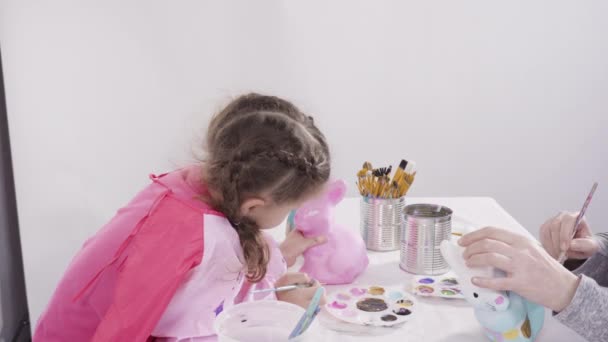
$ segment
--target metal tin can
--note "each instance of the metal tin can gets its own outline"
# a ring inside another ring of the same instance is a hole
[[[360,225],[362,237],[366,244],[367,249],[377,251],[391,251],[398,250],[403,222],[403,217],[402,212],[405,205],[405,201],[404,197],[393,199],[386,199],[366,197],[361,197],[361,216]]]
[[[442,255],[440,249],[441,241],[450,239],[451,235],[451,222],[452,210],[443,206],[431,204],[413,204],[404,208],[404,222],[401,235],[400,266],[405,271],[416,274],[425,275],[437,275],[445,273],[450,269]]]

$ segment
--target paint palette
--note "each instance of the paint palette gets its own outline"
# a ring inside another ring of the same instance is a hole
[[[415,299],[400,288],[393,288],[377,286],[354,286],[356,287],[345,288],[336,292],[330,293],[325,308],[331,315],[345,322],[363,325],[382,326],[391,326],[405,322],[411,319],[415,314],[417,310],[417,305]]]
[[[441,276],[415,276],[412,281],[412,292],[416,295],[426,297],[438,297],[454,299],[464,299],[458,279],[452,274],[449,273]]]

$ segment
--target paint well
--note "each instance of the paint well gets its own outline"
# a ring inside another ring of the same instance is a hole
[[[395,310],[392,311],[397,315],[404,316],[410,315],[412,312],[411,310],[404,308],[399,308]]]
[[[383,311],[388,309],[388,305],[387,304],[383,299],[377,298],[365,298],[365,299],[358,301],[356,305],[359,310],[367,312],[378,312]]]
[[[367,291],[366,289],[356,288],[352,288],[351,290],[350,288],[350,293],[355,296],[361,296],[367,293]]]
[[[371,286],[367,292],[373,295],[382,295],[385,293],[385,289],[383,287],[375,286]]]
[[[346,303],[342,303],[337,301],[333,301],[330,305],[330,307],[337,309],[345,309],[348,305]]]
[[[418,281],[418,282],[422,284],[432,284],[436,281],[434,279],[430,278],[423,278]]]
[[[389,314],[381,317],[381,320],[388,322],[396,321],[397,319],[397,317],[395,315]]]

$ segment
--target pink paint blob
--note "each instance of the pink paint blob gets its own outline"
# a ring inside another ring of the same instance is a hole
[[[347,306],[347,304],[342,303],[335,301],[330,304],[331,309],[332,308],[339,309],[341,310],[346,308]]]
[[[349,300],[351,297],[350,296],[346,294],[341,293],[336,296],[336,297],[341,300]]]
[[[434,288],[430,286],[425,285],[421,285],[417,287],[417,289],[420,293],[425,294],[430,294],[434,292]]]
[[[364,295],[367,291],[367,289],[356,288],[352,288],[350,291],[351,294],[355,296],[360,296]]]
[[[502,296],[498,296],[495,301],[496,304],[499,305],[503,304],[504,302],[504,297]]]

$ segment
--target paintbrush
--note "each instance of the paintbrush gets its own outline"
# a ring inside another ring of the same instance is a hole
[[[366,195],[372,195],[373,188],[374,182],[373,172],[372,170],[368,170],[366,174],[365,183],[366,183],[365,188],[366,186]]]
[[[384,198],[386,188],[389,184],[388,177],[384,176],[380,179],[380,184],[378,192],[378,197],[382,197]]]
[[[319,287],[316,291],[308,307],[303,315],[298,322],[296,326],[292,331],[288,339],[294,338],[304,333],[311,324],[314,319],[320,310],[319,304],[324,291],[324,287]]]
[[[371,184],[372,179],[371,176],[373,171],[371,163],[367,162],[364,162],[361,170],[357,174],[358,179],[360,184],[358,184],[361,195],[366,196],[370,196],[372,191]]]
[[[399,197],[406,196],[407,192],[411,186],[415,178],[415,171],[414,174],[404,174],[404,178],[403,176],[400,183],[399,193]]]
[[[398,182],[394,181],[392,185],[391,197],[394,198],[398,198],[399,196],[399,186]]]
[[[373,176],[374,174],[376,185],[375,183],[373,194],[377,197],[381,197],[384,191],[384,189],[387,183],[388,183],[387,176],[391,172],[392,166],[387,167],[383,167],[373,170]]]
[[[409,188],[409,184],[405,181],[402,180],[400,183],[399,188],[399,193],[398,191],[399,197],[405,196]]]
[[[401,197],[406,194],[413,182],[416,173],[415,168],[415,163],[402,159],[393,176],[391,178],[392,164],[387,167],[372,168],[372,164],[366,161],[358,172],[356,184],[362,196],[389,199]]]
[[[393,182],[398,181],[404,172],[406,167],[408,163],[407,161],[403,159],[400,163],[399,166],[395,172],[395,173],[392,180]]]
[[[391,196],[391,192],[393,188],[393,184],[390,183],[390,179],[386,176],[385,177],[385,185],[382,192],[380,196],[383,198],[390,198]]]
[[[296,283],[294,284],[277,287],[272,288],[262,289],[250,291],[250,293],[256,294],[258,293],[279,292],[287,291],[296,289],[301,288],[309,288],[315,285],[314,279],[309,282],[305,283]]]
[[[587,209],[596,189],[599,183],[595,182],[592,187],[591,190],[586,199],[581,210],[577,216],[571,237],[573,240],[580,227],[580,224],[584,216]],[[562,251],[557,259],[560,264],[563,264],[567,258],[566,255],[566,251]]]
[[[364,195],[365,194],[365,190],[361,182],[362,181],[358,181],[357,183],[356,181],[356,184],[358,188],[361,195]]]

